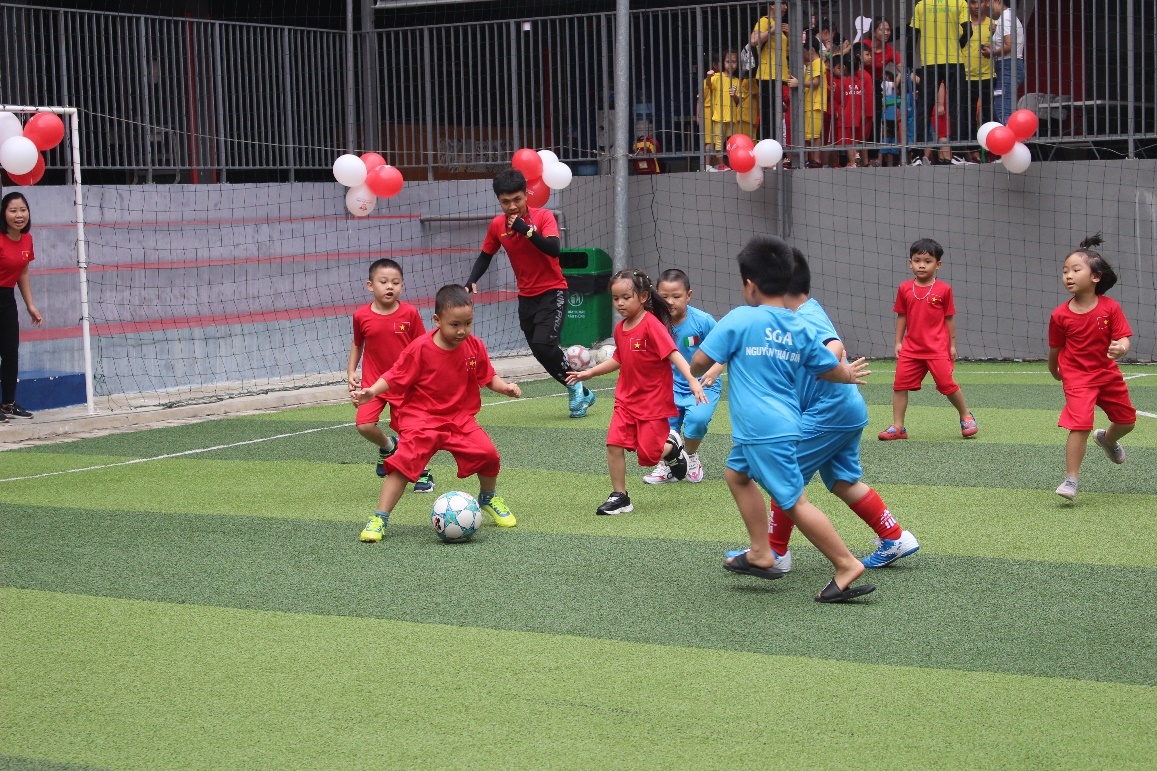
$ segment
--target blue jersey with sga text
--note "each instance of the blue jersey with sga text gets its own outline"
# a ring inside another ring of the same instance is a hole
[[[672,327],[672,333],[678,350],[689,363],[702,342],[717,323],[713,316],[695,307],[688,306],[686,316],[680,324]],[[679,396],[690,396],[691,392],[688,382],[672,363],[674,378],[674,395]],[[722,393],[722,379],[718,377],[712,386],[703,389],[707,392]]]
[[[796,389],[803,413],[801,426],[804,439],[832,431],[840,432],[860,429],[868,424],[868,414],[866,404],[856,385],[836,383],[821,380],[811,374],[800,372],[796,384]],[[841,340],[830,319],[816,299],[810,299],[797,309],[796,313],[809,324],[823,345],[832,340]]]
[[[836,367],[839,362],[804,318],[783,307],[761,305],[735,308],[722,318],[699,348],[710,359],[728,364],[729,402],[733,441],[738,444],[749,444],[784,439],[801,439],[802,414],[796,388],[797,379],[801,372],[813,376]]]

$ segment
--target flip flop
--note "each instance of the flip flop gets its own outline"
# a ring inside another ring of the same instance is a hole
[[[843,603],[875,591],[876,587],[870,584],[865,584],[857,586],[850,586],[841,591],[833,578],[826,587],[815,597],[815,601],[823,603]]]
[[[768,568],[752,565],[748,559],[748,553],[746,551],[737,555],[729,560],[725,560],[723,564],[724,569],[734,573],[748,575],[771,580],[781,578],[785,572],[772,568]]]

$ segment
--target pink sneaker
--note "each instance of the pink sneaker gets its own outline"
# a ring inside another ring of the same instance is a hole
[[[878,434],[878,439],[882,441],[903,440],[908,439],[908,434],[905,428],[892,425]]]
[[[976,420],[970,412],[968,418],[960,421],[962,435],[964,438],[968,438],[978,433],[978,428]]]

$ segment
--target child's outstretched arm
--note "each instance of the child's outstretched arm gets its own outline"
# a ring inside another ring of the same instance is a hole
[[[495,392],[514,398],[520,398],[522,394],[520,387],[515,383],[508,383],[502,379],[499,375],[495,374],[491,381],[485,386]]]
[[[572,385],[578,382],[582,382],[601,375],[616,371],[620,368],[620,362],[613,358],[608,358],[607,360],[589,369],[581,371],[569,371],[567,377],[567,384]]]
[[[1055,380],[1059,381],[1063,380],[1061,374],[1059,367],[1059,354],[1062,348],[1058,347],[1050,347],[1048,362],[1048,368],[1050,373]]]
[[[363,346],[358,345],[356,342],[351,344],[351,348],[349,358],[347,364],[347,385],[348,389],[351,393],[359,388],[360,384],[357,375],[357,370],[361,357]]]
[[[667,358],[678,370],[688,383],[689,387],[697,402],[706,404],[708,400],[703,390],[703,387],[699,380],[693,375],[689,365],[680,352],[676,348]]]
[[[862,357],[853,362],[842,361],[837,366],[818,375],[821,379],[831,382],[846,384],[866,384],[867,382],[864,378],[871,373],[866,359]]]
[[[355,405],[359,406],[367,403],[377,396],[389,390],[389,384],[382,376],[369,387],[357,389],[351,391],[351,399]]]
[[[697,350],[693,356],[692,360],[689,366],[692,374],[699,375],[703,375],[711,368],[716,365],[723,366],[716,362],[700,350]]]
[[[724,364],[716,362],[698,380],[704,388],[711,387],[717,381],[725,366]]]
[[[1111,340],[1107,354],[1109,358],[1116,360],[1121,358],[1128,354],[1131,346],[1129,337],[1123,337],[1116,340]]]

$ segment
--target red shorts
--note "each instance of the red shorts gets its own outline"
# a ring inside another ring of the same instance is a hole
[[[407,428],[400,436],[396,452],[384,461],[389,472],[397,472],[410,481],[416,481],[436,452],[443,449],[453,456],[458,466],[458,478],[463,478],[476,474],[483,476],[497,477],[500,469],[500,456],[488,434],[479,425],[465,432],[448,428]]]
[[[945,396],[953,394],[960,390],[959,386],[953,379],[954,362],[949,359],[920,359],[901,356],[897,361],[893,391],[914,391],[921,390],[923,378],[927,373],[931,372],[938,391]]]
[[[835,128],[836,133],[835,144],[845,146],[857,144],[861,144],[865,142],[866,132],[864,126],[860,125],[836,125]]]
[[[365,404],[358,406],[355,421],[356,425],[370,424],[377,423],[381,414],[389,403],[384,395],[379,395]],[[391,409],[391,427],[396,429],[393,424],[394,422],[394,411]]]
[[[1122,377],[1118,377],[1105,383],[1064,387],[1065,405],[1058,422],[1058,426],[1075,431],[1088,431],[1094,428],[1094,406],[1100,407],[1114,424],[1134,424],[1136,420],[1136,411],[1130,399],[1128,389]]]
[[[654,466],[662,459],[663,449],[670,431],[669,418],[639,419],[616,407],[612,414],[606,442],[607,446],[614,446],[637,452],[639,466]]]

